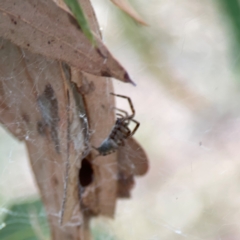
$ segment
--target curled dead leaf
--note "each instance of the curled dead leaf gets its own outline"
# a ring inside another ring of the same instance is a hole
[[[76,225],[74,228],[73,223],[80,222],[84,217],[81,211],[79,203],[78,186],[78,173],[81,156],[85,148],[84,144],[86,137],[83,130],[85,129],[84,123],[79,116],[83,112],[79,112],[79,100],[74,96],[72,88],[67,77],[62,73],[62,65],[57,61],[50,60],[40,55],[34,54],[28,51],[21,49],[9,41],[0,38],[0,112],[0,121],[12,134],[25,142],[27,148],[31,166],[47,213],[53,238],[58,240],[69,239],[70,234],[72,239],[76,239],[81,234],[85,234],[85,227]],[[66,208],[65,213],[68,213],[68,222],[71,227],[59,227],[60,214],[64,192],[63,180],[66,178],[66,163],[71,173],[69,176],[69,181],[65,183],[69,196],[68,200],[70,208]],[[87,223],[86,218],[83,224]]]
[[[141,24],[146,26],[147,24],[142,18],[129,3],[127,0],[111,0],[111,2],[112,2],[117,6],[123,11],[127,14],[137,22]]]
[[[1,36],[9,40],[18,46],[25,48],[34,53],[37,53],[53,59],[64,61],[70,65],[76,67],[80,70],[96,75],[101,76],[113,77],[125,82],[132,82],[126,70],[121,66],[104,45],[100,39],[96,36],[96,47],[93,47],[89,41],[82,32],[74,17],[51,1],[47,0],[29,0],[21,1],[9,0],[0,2],[0,36]]]
[[[119,148],[118,153],[118,158],[119,168],[129,173],[129,174],[133,174],[138,176],[143,175],[148,171],[149,166],[148,162],[148,158],[145,152],[139,143],[133,138],[130,138],[126,140],[125,146]]]
[[[134,176],[138,176],[143,175],[147,172],[149,167],[149,163],[148,158],[145,152],[139,143],[133,138],[130,138],[126,140],[125,146],[122,147],[118,149],[117,155],[118,165],[118,196],[122,198],[125,198],[130,197],[130,192],[134,185]]]

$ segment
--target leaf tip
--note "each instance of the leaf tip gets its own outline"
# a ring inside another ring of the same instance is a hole
[[[129,77],[128,73],[125,73],[124,76],[124,80],[129,83],[130,83],[134,86],[136,86],[136,83]]]

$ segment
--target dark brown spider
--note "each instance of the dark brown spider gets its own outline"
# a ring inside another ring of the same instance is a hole
[[[128,100],[132,113],[130,116],[126,111],[119,109],[115,108],[115,109],[124,114],[117,113],[116,115],[118,116],[114,126],[109,135],[102,143],[98,148],[94,148],[100,153],[98,154],[104,156],[114,152],[118,149],[119,146],[124,146],[125,142],[125,140],[133,135],[139,127],[140,123],[133,119],[135,115],[135,111],[132,103],[130,98],[126,96],[110,93],[111,94],[115,96],[124,98]],[[131,121],[135,123],[136,125],[132,131],[129,127],[129,125]]]

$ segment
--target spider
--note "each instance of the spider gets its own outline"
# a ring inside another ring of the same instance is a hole
[[[130,116],[126,111],[116,108],[115,109],[122,113],[120,113],[115,114],[118,116],[114,126],[111,131],[109,135],[101,144],[98,148],[93,147],[100,153],[98,154],[104,156],[115,152],[119,147],[120,146],[124,146],[125,144],[125,140],[130,137],[134,135],[140,125],[141,124],[134,119],[133,119],[135,115],[135,111],[131,100],[129,97],[112,93],[109,93],[112,95],[123,98],[127,99],[129,103],[132,113]],[[136,125],[132,131],[130,130],[129,125],[131,121],[135,123]]]

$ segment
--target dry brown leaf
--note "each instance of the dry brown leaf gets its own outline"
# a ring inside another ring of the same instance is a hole
[[[63,61],[81,70],[95,75],[102,76],[113,77],[125,82],[132,82],[125,70],[114,58],[98,37],[96,37],[97,48],[93,47],[91,44],[81,31],[75,19],[70,14],[59,7],[53,2],[49,0],[29,0],[21,1],[9,0],[0,2],[0,36],[10,40],[15,44],[32,52],[40,54],[50,58]],[[92,13],[87,16],[90,17]]]
[[[119,148],[118,153],[118,158],[119,168],[129,173],[129,174],[133,174],[139,176],[144,175],[148,170],[149,165],[148,158],[145,152],[139,143],[133,138],[128,138],[124,147]]]
[[[129,3],[127,0],[110,0],[123,11],[131,17],[137,22],[141,24],[146,26],[147,24],[142,18]]]
[[[143,175],[147,172],[149,167],[149,163],[148,158],[145,152],[139,143],[133,138],[130,138],[126,140],[125,146],[122,147],[118,149],[117,155],[118,163],[118,197],[119,197],[123,198],[130,197],[130,192],[134,185],[134,176],[138,176]]]
[[[71,179],[75,187],[75,192],[73,192],[71,198],[76,201],[72,204],[75,208],[70,222],[71,226],[59,227],[60,214],[64,192],[63,183],[65,181],[66,163],[71,157],[75,160],[71,167],[78,173],[81,155],[85,147],[84,142],[83,122],[79,118],[78,108],[72,108],[77,101],[73,95],[71,85],[67,82],[62,69],[62,65],[57,61],[47,60],[44,56],[33,54],[28,51],[23,50],[8,41],[0,39],[0,105],[0,120],[12,133],[12,134],[25,141],[28,150],[30,161],[35,177],[37,183],[40,190],[51,228],[52,239],[89,239],[85,224],[88,224],[88,218],[84,218],[80,211],[78,191],[78,175]],[[82,139],[78,143],[76,148],[76,139]],[[84,234],[87,238],[79,238]],[[72,134],[73,129],[76,134]],[[79,228],[79,223],[83,224]]]
[[[88,129],[85,124],[83,108],[84,106],[75,84],[71,83],[83,75],[77,71],[73,71],[64,64],[54,61],[49,61],[45,57],[22,50],[8,41],[1,39],[0,54],[0,121],[16,136],[21,140],[25,140],[29,154],[31,165],[49,218],[54,239],[76,239],[81,235],[87,236],[88,217],[81,213],[80,201],[86,212],[113,216],[117,197],[117,170],[116,155],[112,154],[106,157],[96,158],[90,156],[90,162],[94,171],[94,181],[89,185],[82,187],[81,197],[79,200],[79,170],[83,153],[88,142]],[[113,97],[106,94],[105,88],[112,89],[112,83],[103,78],[99,79],[94,75],[84,74],[87,79],[94,83],[98,89],[85,94],[84,99],[91,129],[93,134],[91,138],[91,145],[98,145],[106,136],[114,123],[114,113],[111,109],[113,102]],[[63,209],[62,218],[63,227],[59,227],[61,209]],[[63,207],[62,204],[63,196],[65,196]],[[62,185],[65,181],[65,191]],[[81,228],[78,227],[81,222]]]
[[[117,181],[116,181],[118,172],[116,154],[113,154],[105,156],[95,156],[99,153],[94,151],[91,162],[95,174],[93,182],[86,188],[82,196],[82,203],[95,214],[100,214],[112,217],[114,214],[117,196]],[[94,88],[98,91],[91,91],[86,93],[84,97],[86,105],[85,105],[88,117],[90,130],[92,133],[90,140],[91,146],[99,146],[103,140],[107,137],[111,129],[115,122],[115,114],[113,110],[114,102],[113,96],[107,93],[114,91],[113,90],[112,82],[104,79],[98,79],[98,77],[90,74],[76,72],[75,75],[82,74],[82,83],[80,87],[86,85],[88,81],[92,86],[91,81],[94,85]]]
[[[92,67],[99,64],[107,69],[115,66],[114,71],[121,75],[124,71],[113,58],[102,63],[103,58],[93,49],[89,48],[82,34],[70,20],[70,15],[49,1],[44,0],[16,2],[10,0],[0,3],[0,33],[20,46],[20,48],[3,39],[0,42],[0,120],[13,135],[26,142],[33,171],[45,205],[51,227],[52,239],[89,239],[88,223],[89,217],[85,213],[98,214],[113,216],[117,196],[128,196],[134,183],[134,175],[142,175],[147,171],[148,163],[146,155],[141,147],[132,139],[128,140],[125,147],[121,148],[117,154],[113,154],[103,157],[96,157],[96,153],[92,152],[83,160],[89,162],[93,170],[92,176],[83,176],[91,179],[87,185],[79,186],[79,169],[84,170],[81,161],[87,146],[99,146],[109,133],[114,124],[113,97],[107,93],[112,91],[112,81],[85,73],[81,73],[79,69],[83,69],[87,61],[80,58],[86,55]],[[55,55],[51,57],[60,41],[70,52],[57,52],[61,56],[56,58],[69,62],[63,59],[77,48],[79,60],[82,68],[73,64],[77,69],[53,60],[48,60],[45,55],[55,59]],[[88,9],[88,17],[93,31],[100,34],[95,16],[88,0],[82,0],[84,8]],[[47,44],[48,48],[43,43],[46,39],[46,33],[52,40]],[[65,227],[59,227],[59,221],[62,208],[62,221]],[[24,46],[30,38],[32,42],[30,46]],[[43,54],[41,55],[34,54],[23,48]],[[102,50],[108,51],[99,41]],[[87,120],[89,124],[90,132],[86,124]],[[92,55],[95,60],[91,63]],[[62,202],[63,196],[65,196],[63,205]],[[65,184],[65,190],[63,186],[63,180]],[[84,206],[84,214],[81,210]],[[87,45],[89,52],[85,49]]]
[[[78,1],[81,6],[87,19],[91,30],[101,39],[101,33],[96,17],[95,12],[94,12],[90,1],[88,0],[78,0]],[[65,11],[72,15],[73,16],[72,12],[69,9],[65,3],[64,0],[53,0],[57,5]]]

